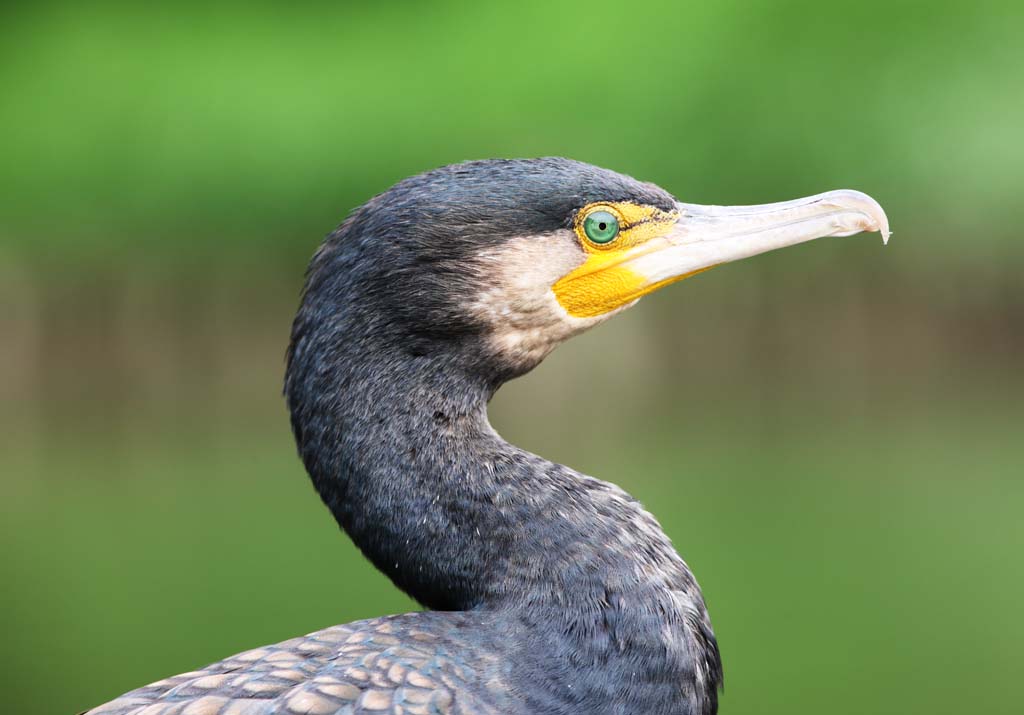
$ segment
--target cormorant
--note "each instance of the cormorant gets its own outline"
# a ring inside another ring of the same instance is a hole
[[[443,167],[402,181],[357,209],[325,240],[311,261],[287,356],[285,393],[300,456],[326,506],[368,559],[429,611],[382,617],[334,627],[255,650],[143,687],[89,712],[96,715],[442,714],[714,714],[723,677],[719,652],[699,585],[653,516],[623,490],[505,443],[488,422],[485,405],[501,384],[534,368],[556,345],[623,310],[651,291],[723,263],[819,237],[879,231],[888,239],[886,215],[873,199],[856,191],[835,191],[793,201],[756,206],[722,207],[682,203],[654,184],[564,158],[476,161]]]

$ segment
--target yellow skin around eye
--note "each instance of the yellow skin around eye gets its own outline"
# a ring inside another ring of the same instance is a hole
[[[671,231],[678,218],[678,213],[663,211],[655,207],[624,202],[606,203],[589,204],[577,213],[574,230],[587,256],[584,263],[558,280],[551,288],[560,304],[572,316],[581,318],[596,317],[627,304],[667,284],[692,275],[697,271],[652,284],[643,276],[628,268],[625,260],[665,247],[665,242],[661,239]],[[607,211],[619,218],[620,230],[615,239],[607,244],[595,244],[587,238],[583,228],[583,222],[587,215],[595,211]]]
[[[625,202],[606,203],[599,202],[587,205],[577,213],[573,228],[584,249],[590,254],[607,254],[635,247],[653,238],[666,235],[678,218],[677,212],[666,212],[654,207]],[[587,216],[597,211],[607,211],[619,219],[619,232],[613,241],[603,244],[596,244],[587,237],[584,228],[584,222]]]

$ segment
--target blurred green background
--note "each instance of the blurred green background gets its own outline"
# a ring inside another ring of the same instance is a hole
[[[0,12],[0,658],[7,712],[68,713],[243,649],[341,622],[415,607],[359,556],[315,496],[295,455],[280,392],[284,350],[306,260],[347,211],[404,176],[458,159],[563,154],[655,181],[688,202],[758,203],[846,187],[868,191],[886,207],[895,233],[888,248],[874,235],[815,242],[713,271],[644,300],[639,307],[561,348],[534,373],[504,388],[490,409],[495,427],[515,443],[628,488],[657,515],[704,585],[727,668],[722,713],[1017,713],[1024,634],[1024,315],[1022,218],[1024,97],[1021,3],[547,2],[507,5],[394,2],[295,6],[228,2],[151,8],[93,3],[6,4]]]

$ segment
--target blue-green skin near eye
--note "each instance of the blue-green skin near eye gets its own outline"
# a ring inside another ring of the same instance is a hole
[[[617,235],[619,231],[619,224],[617,218],[607,211],[594,211],[584,219],[584,232],[591,241],[598,244],[606,244],[613,240]]]

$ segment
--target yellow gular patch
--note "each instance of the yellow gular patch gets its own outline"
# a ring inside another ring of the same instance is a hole
[[[667,244],[663,237],[671,231],[678,218],[677,212],[665,212],[655,207],[623,202],[619,203],[601,203],[589,204],[577,213],[574,229],[580,244],[587,254],[587,261],[557,281],[552,289],[560,305],[572,316],[582,318],[598,316],[625,305],[666,284],[687,277],[682,275],[653,285],[643,276],[629,268],[627,260],[662,248]],[[584,230],[584,222],[587,216],[596,211],[607,211],[619,220],[619,232],[611,242],[601,244],[590,241]]]

